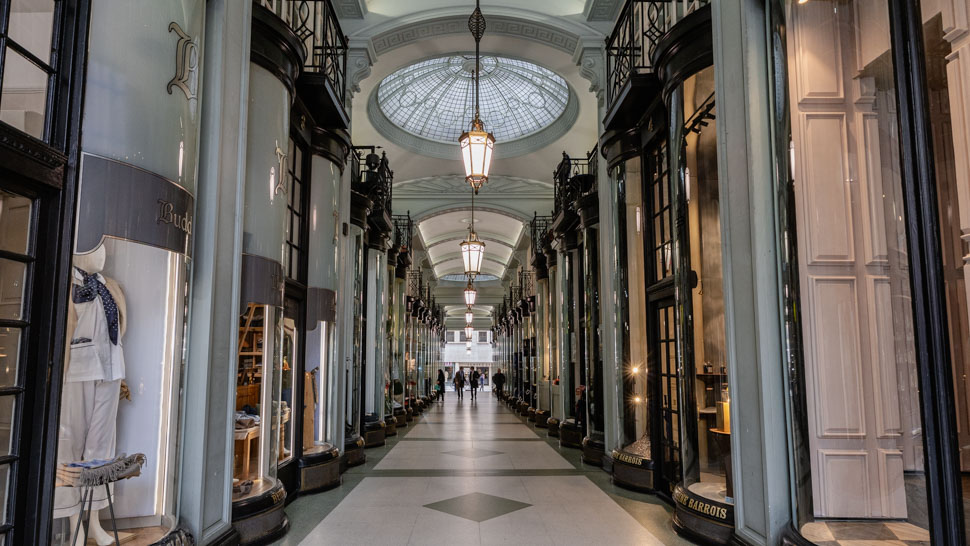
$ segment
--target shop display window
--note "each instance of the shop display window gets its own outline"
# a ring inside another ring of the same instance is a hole
[[[651,457],[660,467],[661,488],[669,490],[681,479],[681,453],[680,408],[678,392],[680,375],[677,364],[676,335],[674,316],[674,288],[672,270],[672,231],[668,157],[665,131],[661,130],[646,149],[642,157],[643,173],[640,200],[643,212],[637,213],[636,190],[632,190],[628,181],[627,224],[633,223],[633,230],[642,230],[643,252],[643,311],[638,320],[638,311],[631,306],[631,329],[633,338],[639,330],[634,329],[633,321],[644,320],[646,335],[646,369],[643,379],[636,373],[634,381],[646,383],[646,429],[652,429]],[[635,288],[631,283],[631,298],[636,302]],[[632,284],[636,271],[631,271]],[[635,344],[630,348],[633,355]],[[634,250],[629,256],[636,256]]]
[[[308,369],[304,374],[303,391],[303,430],[302,434],[303,454],[310,455],[330,449],[332,444],[328,427],[328,400],[333,400],[335,395],[327,389],[328,368],[333,361],[332,354],[334,350],[334,328],[332,323],[327,321],[319,321],[315,328],[308,332],[307,341],[307,352],[315,356],[307,359]]]
[[[788,188],[794,220],[789,220],[784,240],[797,242],[792,267],[798,282],[787,287],[802,303],[789,306],[790,327],[800,336],[803,362],[791,368],[796,395],[793,418],[804,441],[796,442],[797,508],[797,529],[812,541],[837,540],[848,532],[858,540],[881,540],[904,533],[907,540],[929,541],[918,369],[921,362],[915,353],[908,248],[900,169],[899,132],[889,16],[886,2],[847,1],[834,6],[831,2],[786,3],[787,48],[786,69],[790,115],[777,121],[790,136],[789,154],[779,153],[792,178]],[[965,296],[955,240],[957,199],[952,199],[953,151],[948,116],[944,51],[938,21],[930,17],[927,26],[929,64],[934,130],[943,241],[950,243],[946,259],[954,375],[965,363],[960,351],[967,341]],[[967,95],[951,92],[962,104]]]
[[[365,287],[365,266],[364,257],[365,253],[364,234],[358,230],[353,242],[353,285],[351,293],[353,309],[352,336],[352,371],[346,379],[345,438],[350,439],[359,437],[361,432],[361,423],[362,369],[365,347],[364,333]]]
[[[685,265],[680,274],[689,276],[689,319],[681,323],[685,366],[689,367],[683,378],[684,402],[692,400],[696,407],[696,423],[684,423],[690,442],[686,451],[692,458],[686,461],[684,481],[688,490],[697,495],[731,505],[734,496],[731,472],[730,437],[732,425],[730,421],[730,394],[725,343],[723,271],[719,206],[719,186],[717,162],[716,111],[713,66],[686,78],[679,91],[682,104],[683,126],[679,167],[682,192],[681,213],[687,220],[685,244],[680,257]],[[666,274],[666,250],[661,248],[659,275]],[[660,226],[661,237],[666,227]]]
[[[628,265],[622,273],[620,305],[623,321],[618,326],[623,336],[623,368],[621,409],[623,418],[622,433],[622,445],[624,451],[647,459],[651,459],[650,419],[650,394],[648,381],[647,358],[646,283],[644,253],[644,213],[642,200],[640,158],[632,158],[614,167],[611,176],[618,188],[619,228],[622,232],[618,243],[624,256],[620,259]]]
[[[958,33],[943,30],[950,13],[942,2],[926,1],[921,4],[924,39],[924,49],[936,182],[936,188],[944,278],[949,322],[949,347],[954,381],[956,417],[964,513],[970,515],[970,300],[965,282],[970,273],[970,163],[966,160],[970,152],[970,127],[965,123],[970,110],[970,98],[965,83],[967,63],[970,59],[970,43],[966,36],[954,38]],[[958,0],[953,6],[963,3],[967,8],[966,0]]]
[[[234,425],[233,502],[257,496],[270,490],[276,483],[277,465],[281,444],[280,424],[281,376],[283,357],[283,310],[276,306],[249,303],[240,317],[239,330],[235,418]]]
[[[291,298],[286,298],[284,305],[282,358],[280,374],[281,390],[281,398],[279,402],[280,428],[279,463],[283,464],[292,458],[294,449],[294,438],[293,429],[295,421],[293,411],[295,398],[294,387],[295,369],[300,361],[302,338],[300,334],[300,326],[301,306],[298,300]]]
[[[66,351],[58,433],[56,483],[54,494],[55,539],[69,545],[81,512],[95,509],[88,532],[99,544],[113,541],[113,529],[119,529],[119,539],[151,542],[160,538],[173,528],[177,490],[177,452],[183,348],[187,303],[188,259],[179,253],[129,240],[105,238],[93,249],[82,248],[73,257],[68,315]],[[85,486],[92,473],[102,473],[114,480],[107,489]],[[84,227],[80,227],[79,246],[86,242]]]
[[[56,44],[52,41],[54,25],[56,2],[52,0],[32,0],[28,2],[10,2],[7,28],[0,27],[0,42],[3,46],[2,57],[2,79],[0,83],[0,121],[41,140],[47,137],[46,127],[48,123],[48,98],[52,88],[51,83],[55,70],[50,57]]]

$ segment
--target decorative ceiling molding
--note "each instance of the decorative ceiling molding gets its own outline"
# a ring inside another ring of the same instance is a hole
[[[411,197],[428,198],[430,193],[434,196],[442,196],[455,195],[467,200],[469,189],[463,175],[457,174],[439,175],[408,180],[394,182],[394,198],[406,198]],[[479,199],[488,199],[490,193],[500,194],[502,198],[512,195],[523,197],[528,196],[533,196],[541,198],[553,198],[554,187],[551,182],[501,175],[492,175],[477,197]]]
[[[604,21],[611,22],[615,20],[623,4],[622,0],[587,0],[583,12],[586,21]]]
[[[523,216],[512,209],[508,209],[503,207],[485,206],[476,205],[475,210],[481,212],[490,212],[507,216],[519,221],[523,226],[532,220],[532,216]],[[455,206],[428,211],[421,215],[413,218],[413,222],[418,225],[432,218],[452,212],[461,211],[471,211],[471,206]],[[395,191],[394,198],[398,197]]]
[[[573,60],[579,67],[580,75],[591,83],[588,90],[594,94],[600,107],[605,106],[606,71],[605,60],[606,62],[605,49],[603,43],[586,43],[579,44],[573,55]]]
[[[369,40],[351,40],[347,53],[347,70],[346,83],[348,94],[347,98],[348,104],[356,93],[361,92],[360,83],[371,75],[371,68],[377,57]]]
[[[440,36],[458,34],[468,34],[468,14],[452,15],[417,21],[380,32],[372,37],[375,52],[379,55],[394,49]],[[530,40],[571,54],[575,50],[580,34],[567,31],[549,24],[505,15],[487,14],[487,34],[510,36]]]
[[[446,254],[445,257],[431,264],[433,268],[437,269],[439,266],[448,262],[456,261],[462,264],[462,258],[460,253],[456,256],[450,254]],[[483,258],[483,262],[490,262],[501,266],[504,268],[508,264],[487,254]]]
[[[449,234],[448,236],[424,242],[429,250],[433,247],[451,242],[458,244],[466,239],[466,235],[456,236]],[[495,243],[508,248],[514,251],[515,249],[514,245],[501,239],[498,235],[482,232],[478,232],[479,238],[485,241],[487,245],[493,243]],[[460,250],[456,251],[460,257]]]
[[[339,20],[350,19],[363,19],[368,12],[365,0],[333,0],[333,6]]]
[[[420,137],[402,129],[385,116],[377,101],[379,86],[375,85],[368,97],[366,110],[369,121],[380,134],[394,143],[412,152],[428,157],[443,159],[456,159],[457,144],[447,144]],[[496,157],[510,158],[525,155],[542,149],[552,144],[569,133],[579,116],[579,101],[574,89],[566,82],[569,89],[569,96],[564,112],[553,122],[541,130],[511,141],[495,143],[495,151]]]

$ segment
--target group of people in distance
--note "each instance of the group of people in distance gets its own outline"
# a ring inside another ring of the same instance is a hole
[[[471,394],[471,399],[476,400],[479,389],[484,390],[484,386],[486,377],[473,366],[467,374],[462,368],[458,369],[453,378],[453,384],[459,400],[463,399],[463,394],[467,383]],[[437,400],[443,400],[444,396],[446,380],[445,374],[443,369],[439,369],[437,376],[435,389]],[[505,377],[500,369],[498,372],[492,376],[492,382],[496,389],[500,391],[503,387],[505,382]]]

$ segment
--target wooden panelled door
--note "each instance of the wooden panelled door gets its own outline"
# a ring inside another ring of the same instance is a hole
[[[911,312],[907,248],[900,192],[896,113],[887,7],[880,1],[792,3],[788,27],[792,133],[792,155],[795,189],[808,415],[815,515],[819,517],[907,518],[904,472],[922,471],[922,442]]]

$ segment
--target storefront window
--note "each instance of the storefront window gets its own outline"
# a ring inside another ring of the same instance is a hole
[[[364,257],[365,253],[364,234],[354,225],[356,233],[353,242],[353,270],[352,303],[353,307],[352,340],[352,367],[345,379],[347,392],[345,393],[346,407],[345,438],[349,441],[359,437],[361,424],[362,369],[365,347],[364,333],[365,287],[365,266]]]
[[[304,373],[303,424],[303,455],[310,455],[330,449],[332,445],[327,426],[327,414],[328,400],[332,399],[333,394],[327,389],[330,362],[333,362],[332,352],[334,351],[334,328],[330,321],[319,321],[314,329],[308,332],[307,343],[308,356],[307,361],[309,369]]]
[[[294,443],[293,430],[294,417],[293,413],[294,403],[294,387],[295,367],[300,363],[302,338],[300,334],[301,326],[301,306],[298,300],[291,298],[286,298],[284,306],[282,359],[281,368],[281,399],[279,403],[281,432],[280,436],[279,463],[283,464],[293,456]]]
[[[104,518],[93,517],[89,533],[104,541],[115,523],[125,530],[125,535],[156,541],[174,526],[176,447],[187,290],[188,260],[184,255],[138,242],[107,238],[91,250],[83,248],[87,233],[79,226],[79,251],[73,261],[67,331],[67,345],[58,442],[54,518],[62,520],[55,531],[66,544],[80,513],[92,506],[96,513],[113,506],[113,517],[105,510]],[[85,467],[108,469],[126,455],[144,454],[138,463],[142,474],[114,482],[110,499],[101,487],[94,491],[93,504],[81,506],[86,488],[82,472]]]
[[[0,27],[0,64],[2,77],[0,88],[0,121],[39,139],[45,139],[48,111],[48,100],[51,78],[55,71],[50,58],[54,45],[52,41],[56,4],[54,0],[33,0],[29,2],[4,2],[0,8],[10,10],[6,20],[7,28]]]
[[[644,215],[641,192],[640,158],[633,158],[619,164],[613,169],[611,176],[618,188],[618,204],[621,235],[619,243],[622,247],[623,257],[619,262],[628,264],[622,275],[620,302],[623,337],[623,392],[621,410],[623,415],[622,450],[647,459],[651,458],[651,449],[649,419],[649,401],[647,361],[646,283],[644,261]]]
[[[817,542],[848,539],[929,541],[920,397],[910,292],[910,269],[900,175],[899,132],[887,3],[853,1],[840,3],[816,2],[786,4],[787,71],[790,117],[778,121],[790,126],[789,166],[793,201],[798,283],[799,307],[789,314],[791,328],[800,328],[803,363],[792,368],[793,380],[802,394],[794,403],[796,427],[808,441],[796,441],[798,487],[798,529],[805,538]],[[939,185],[949,185],[946,149],[937,149]],[[947,98],[941,65],[930,84],[938,101]],[[945,102],[936,102],[935,108],[939,142],[944,142]],[[961,281],[947,284],[955,295]],[[944,218],[944,230],[953,229]],[[951,261],[957,255],[951,244]],[[965,333],[953,339],[966,341]]]
[[[276,483],[277,462],[280,451],[280,432],[279,428],[281,387],[279,369],[282,361],[283,321],[281,307],[249,303],[240,320],[234,437],[233,502],[261,494],[271,489]]]
[[[683,125],[679,167],[682,186],[681,214],[686,217],[686,241],[681,241],[681,258],[687,266],[680,273],[686,276],[689,293],[688,318],[681,323],[683,360],[685,364],[683,402],[695,404],[696,422],[684,422],[688,441],[685,445],[685,485],[692,494],[731,505],[734,497],[731,473],[730,436],[730,394],[727,379],[724,320],[724,302],[717,160],[716,114],[713,67],[709,67],[686,79],[678,92],[682,105]],[[666,273],[666,250],[660,245],[658,277]],[[665,226],[660,226],[661,238]]]
[[[935,172],[943,272],[949,321],[949,337],[956,406],[955,411],[957,426],[965,513],[970,513],[970,444],[970,308],[966,283],[970,268],[970,163],[966,160],[970,152],[970,127],[966,124],[970,113],[970,95],[965,83],[970,71],[970,40],[964,35],[947,28],[951,13],[942,2],[926,2],[921,3],[925,45],[924,49]],[[961,31],[969,30],[965,22]]]

